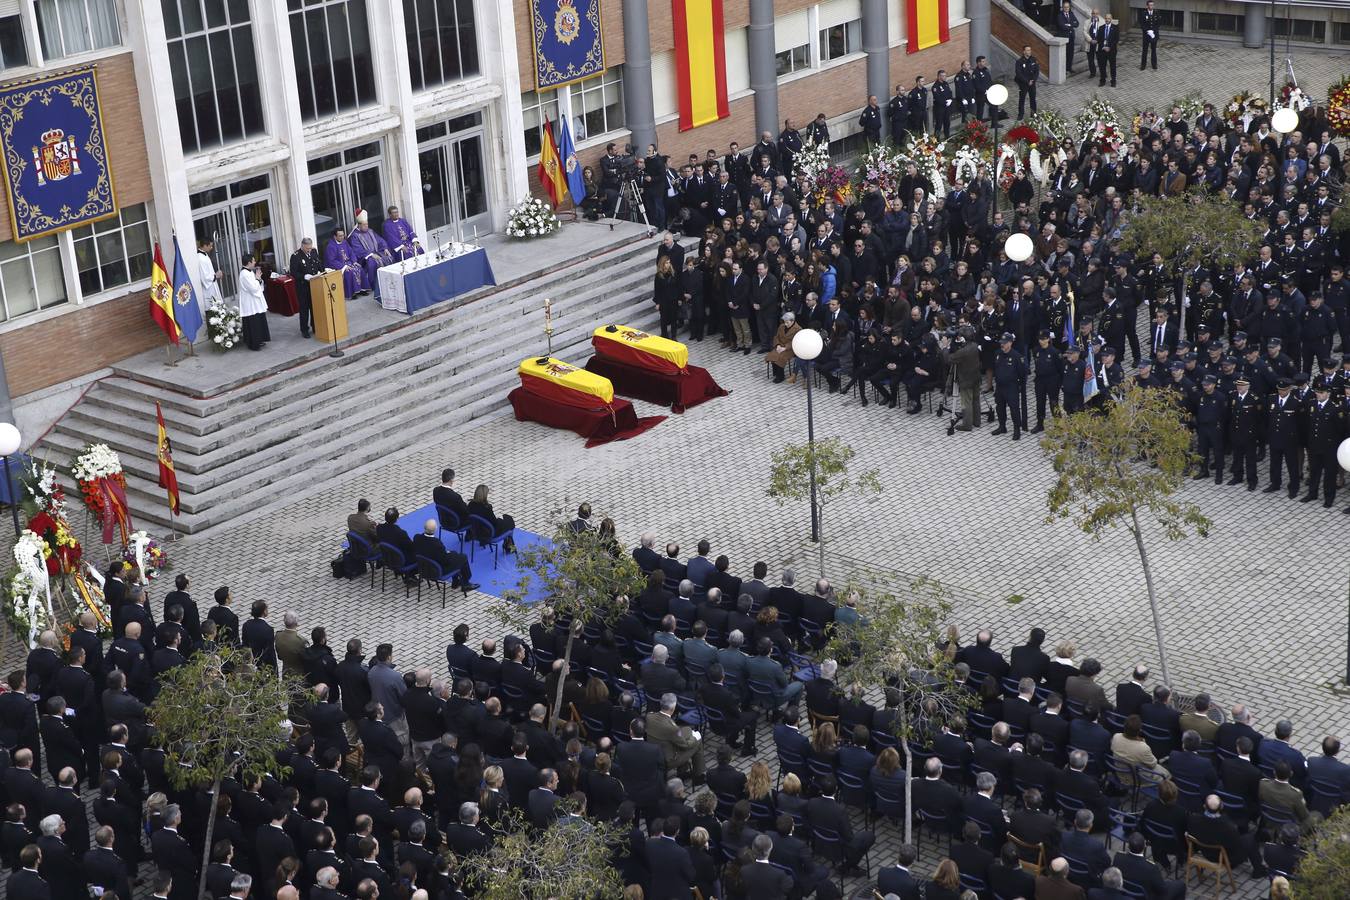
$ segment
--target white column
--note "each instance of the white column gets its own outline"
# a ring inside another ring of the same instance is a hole
[[[484,162],[493,169],[489,204],[494,231],[504,228],[508,209],[528,195],[528,179],[524,161],[526,157],[521,99],[522,84],[518,67],[513,4],[488,0],[475,0],[475,17],[483,75],[502,86],[503,98],[488,118],[489,130]]]
[[[303,236],[315,236],[317,246],[324,247],[324,237],[315,234],[316,227],[308,173],[304,132],[299,103],[299,90],[286,0],[254,0],[254,33],[267,132],[290,150],[290,159],[279,166],[277,190],[280,208],[272,223],[279,264],[288,258]]]
[[[187,254],[195,252],[195,240],[173,84],[171,76],[166,34],[160,2],[148,2],[129,5],[125,40],[132,53],[152,191],[154,199],[152,217],[154,238],[165,247],[166,265],[172,266],[172,238],[177,233],[181,249]],[[196,266],[188,266],[196,283]],[[202,285],[194,284],[199,292]]]
[[[372,4],[370,8],[370,26],[372,47],[376,62],[377,95],[381,103],[398,112],[401,126],[390,135],[386,152],[388,181],[386,201],[391,205],[397,205],[425,241],[425,205],[421,185],[416,136],[416,122],[408,56],[404,6],[402,0],[387,0],[382,4]]]
[[[558,87],[557,92],[559,115],[559,122],[554,123],[555,140],[559,143],[561,150],[561,121],[566,120],[572,135],[574,143],[576,142],[576,123],[573,117],[572,94],[572,85]]]

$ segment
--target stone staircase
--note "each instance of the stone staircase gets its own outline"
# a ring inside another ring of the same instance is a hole
[[[138,525],[170,526],[164,491],[159,486],[154,430],[147,429],[158,398],[172,442],[182,510],[175,523],[179,530],[194,534],[270,501],[343,474],[362,465],[486,415],[506,413],[519,359],[542,352],[542,296],[556,297],[552,355],[576,363],[591,356],[590,340],[594,327],[614,321],[652,329],[658,324],[650,301],[655,241],[640,239],[596,259],[585,259],[478,297],[458,307],[397,324],[354,343],[340,359],[321,355],[207,398],[173,393],[118,372],[96,383],[54,426],[35,451],[67,475],[72,457],[89,442],[104,441],[121,455],[131,512]]]

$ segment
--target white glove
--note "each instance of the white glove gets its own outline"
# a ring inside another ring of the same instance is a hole
[[[1155,37],[1155,32],[1151,30],[1147,32],[1146,32],[1149,39],[1154,39]]]
[[[702,737],[701,733],[697,730],[691,730],[691,732],[696,741],[701,741]]]
[[[948,98],[945,102],[945,106],[949,106],[952,104],[952,100]]]

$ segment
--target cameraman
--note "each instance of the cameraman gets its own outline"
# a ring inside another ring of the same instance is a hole
[[[643,182],[644,200],[647,211],[649,222],[653,228],[664,229],[668,220],[667,201],[671,186],[669,182],[667,168],[668,157],[658,154],[656,144],[649,144],[644,160],[645,178]]]
[[[959,389],[962,406],[962,423],[954,426],[954,430],[970,431],[977,427],[978,419],[981,378],[981,371],[979,349],[974,339],[975,332],[971,325],[962,325],[954,336],[949,329],[938,342],[944,364],[948,366]]]
[[[607,214],[612,214],[615,209],[620,190],[621,176],[629,159],[618,154],[616,143],[612,142],[607,145],[605,155],[601,158],[600,163],[602,174],[600,185],[604,200],[604,208]]]

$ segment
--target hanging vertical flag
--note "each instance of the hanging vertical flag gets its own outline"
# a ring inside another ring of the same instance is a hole
[[[949,41],[948,20],[948,0],[906,0],[906,15],[908,27],[907,53],[914,53]]]
[[[173,461],[171,444],[168,437],[159,401],[156,400],[157,446],[159,477],[158,484],[167,491],[170,508],[173,515],[179,515],[179,493]]]
[[[582,168],[577,160],[570,125],[567,116],[560,116],[561,138],[560,154],[569,192],[574,205],[579,206],[585,200],[587,193],[582,172]]]
[[[1092,342],[1087,341],[1087,362],[1084,372],[1083,397],[1085,403],[1099,392],[1094,349]]]
[[[1072,292],[1070,292],[1068,299],[1068,312],[1066,317],[1063,336],[1066,346],[1074,346],[1076,343],[1075,318],[1075,304]]]
[[[555,208],[561,204],[566,195],[566,183],[564,178],[556,144],[552,132],[551,122],[545,116],[538,172],[541,182]]]
[[[177,345],[179,341],[180,330],[175,320],[172,288],[167,274],[159,244],[155,243],[150,294],[150,313],[155,322],[165,333],[171,342]]]
[[[188,271],[176,235],[174,240],[175,266],[173,284],[174,319],[182,334],[190,344],[194,342],[203,323],[202,315]]]
[[[676,59],[680,131],[685,131],[729,117],[725,55],[725,44],[722,0],[672,0],[674,40]]]

